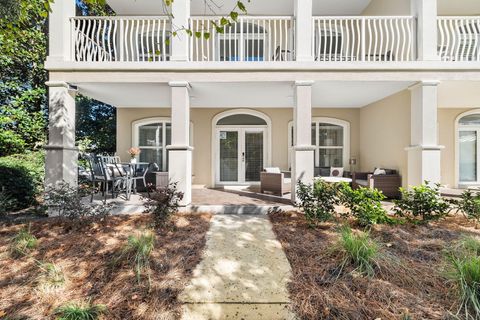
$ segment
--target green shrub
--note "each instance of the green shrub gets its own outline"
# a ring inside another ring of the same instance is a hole
[[[99,319],[99,317],[107,312],[107,307],[103,305],[93,305],[89,303],[83,304],[76,304],[72,303],[60,307],[54,312],[58,316],[57,320],[94,320]]]
[[[4,216],[5,215],[10,211],[16,207],[16,202],[14,198],[5,191],[4,190],[0,190],[0,217]]]
[[[424,185],[412,187],[411,190],[400,188],[402,195],[401,199],[397,200],[394,200],[395,205],[394,210],[396,215],[405,218],[409,221],[415,223],[427,223],[430,221],[438,220],[447,215],[451,209],[451,205],[441,197],[439,190],[440,185],[438,184],[432,186],[426,181]]]
[[[44,160],[45,162],[44,152],[29,152],[31,153],[19,154],[0,158],[0,190],[4,190],[6,194],[13,200],[13,209],[22,209],[37,204],[37,198],[43,190],[44,172]]]
[[[376,224],[389,223],[394,221],[388,216],[386,211],[383,207],[381,201],[385,199],[385,196],[377,189],[364,188],[354,189],[347,183],[343,183],[339,189],[339,197],[342,204],[349,209],[352,215],[361,226],[368,226]]]
[[[460,200],[454,202],[460,212],[461,212],[465,215],[467,219],[473,220],[478,224],[480,221],[480,194],[476,193],[473,193],[469,190],[465,190],[462,194]]]
[[[337,195],[337,190],[334,184],[330,184],[320,180],[316,180],[313,186],[299,182],[298,185],[297,195],[299,200],[297,206],[303,210],[306,219],[310,226],[313,226],[320,222],[320,223],[332,220],[335,214],[335,206],[338,202]]]
[[[12,239],[10,245],[10,252],[14,257],[18,257],[28,255],[30,251],[36,247],[38,242],[36,237],[30,233],[30,226],[27,228],[22,228]]]
[[[116,264],[119,262],[126,262],[132,264],[134,269],[135,274],[139,283],[140,283],[142,275],[146,274],[150,284],[150,257],[152,252],[154,248],[155,238],[154,233],[150,231],[147,231],[137,236],[129,236],[127,243],[114,263]]]
[[[379,256],[379,251],[380,245],[375,240],[371,239],[368,232],[363,232],[355,233],[348,227],[343,227],[340,232],[340,239],[335,248],[342,253],[343,257],[342,263],[340,269],[340,273],[344,268],[345,266],[350,264],[359,272],[370,276],[374,276],[376,261]]]
[[[155,226],[160,227],[164,225],[171,215],[177,212],[184,195],[182,192],[177,191],[177,183],[171,183],[166,187],[161,187],[157,188],[151,193],[150,198],[147,198],[145,204],[144,203],[146,209],[145,211],[152,214]]]

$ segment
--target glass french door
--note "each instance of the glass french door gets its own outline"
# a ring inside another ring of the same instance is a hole
[[[460,184],[476,184],[480,183],[479,170],[480,161],[479,156],[479,138],[480,128],[466,128],[464,129],[460,129],[458,133],[459,149],[459,180]]]
[[[254,183],[260,181],[260,173],[264,167],[265,161],[265,128],[223,128],[217,129],[216,138],[218,143],[216,173],[216,184],[241,184]]]

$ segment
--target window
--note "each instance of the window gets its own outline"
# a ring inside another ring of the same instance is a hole
[[[459,117],[457,125],[457,147],[458,179],[460,185],[476,185],[480,184],[480,153],[478,152],[480,145],[480,112],[473,111],[462,115]]]
[[[315,148],[314,157],[314,163],[315,167],[343,167],[347,166],[349,158],[349,123],[345,121],[331,118],[313,118],[311,129],[312,144]],[[289,167],[291,164],[291,151],[294,144],[293,134],[294,136],[293,122],[290,122],[289,127]]]
[[[134,145],[140,148],[141,152],[139,156],[139,161],[141,162],[156,163],[159,167],[161,171],[168,171],[168,154],[166,146],[171,144],[171,125],[170,120],[164,119],[149,119],[143,120],[134,124]]]
[[[224,34],[219,34],[219,44],[218,46],[220,61],[265,61],[265,41],[268,33],[260,26],[250,23],[242,23],[244,25],[234,24],[229,27]]]
[[[155,34],[153,31],[148,33],[140,34],[138,41],[138,46],[141,51],[139,54],[139,60],[152,62],[153,61],[168,61],[170,54],[170,46],[167,35],[161,34]]]

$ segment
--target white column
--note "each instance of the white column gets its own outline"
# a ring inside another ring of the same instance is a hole
[[[417,18],[417,60],[434,61],[439,60],[437,45],[438,40],[437,37],[437,0],[411,0],[411,14]]]
[[[313,11],[312,0],[294,0],[294,10],[296,22],[295,47],[296,61],[313,61],[313,50],[312,52],[313,44]]]
[[[190,0],[176,0],[172,2],[172,31],[179,30],[189,27],[190,9]],[[189,55],[189,36],[183,31],[179,31],[177,35],[172,37],[171,42],[171,52],[170,61],[188,61]]]
[[[193,148],[190,145],[190,107],[189,86],[188,82],[170,82],[171,92],[171,118],[172,126],[171,145],[166,148],[169,150],[169,181],[178,183],[178,191],[184,192],[184,198],[180,205],[185,206],[191,204],[192,192],[192,152]]]
[[[71,60],[72,42],[70,19],[70,17],[75,17],[76,13],[76,4],[75,0],[59,0],[51,3],[51,11],[49,15],[49,56],[47,57],[47,61],[67,61]]]
[[[408,186],[414,186],[419,185],[426,181],[433,183],[440,183],[441,179],[441,175],[440,158],[443,147],[438,145],[437,108],[438,81],[423,81],[411,87],[411,145],[407,148],[408,154]]]
[[[56,186],[58,183],[65,182],[72,186],[76,186],[78,171],[77,167],[78,155],[78,150],[75,145],[75,91],[69,89],[68,84],[61,82],[47,82],[49,89],[49,128],[48,143],[46,147],[45,180],[45,186]]]
[[[295,93],[295,105],[293,111],[293,119],[294,132],[293,139],[294,143],[292,157],[292,201],[296,201],[297,182],[301,181],[307,184],[313,184],[314,168],[314,148],[312,145],[311,131],[312,115],[312,89],[313,81],[296,81],[294,87]]]

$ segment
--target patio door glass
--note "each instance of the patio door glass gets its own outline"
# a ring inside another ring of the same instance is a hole
[[[459,132],[459,170],[460,182],[476,182],[478,179],[477,167],[478,163],[478,152],[477,148],[478,142],[478,130],[463,130]]]
[[[251,182],[258,182],[260,179],[260,173],[264,167],[265,151],[264,145],[265,129],[261,128],[227,128],[217,130],[218,147],[217,172],[217,182],[223,184],[227,183],[240,184]]]

